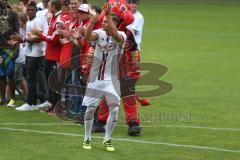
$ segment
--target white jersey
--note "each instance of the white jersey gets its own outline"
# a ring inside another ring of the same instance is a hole
[[[37,17],[40,19],[43,24],[43,28],[44,26],[43,31],[43,32],[46,36],[47,35],[49,27],[48,23],[47,18],[48,9],[43,9],[45,10],[37,11],[36,16]],[[43,49],[45,55],[46,47],[46,42],[43,42]]]
[[[142,39],[142,35],[144,22],[144,18],[142,14],[138,11],[137,12],[133,14],[134,18],[134,22],[128,26],[127,25],[128,29],[132,30],[136,30],[137,32],[135,36],[136,41],[138,45],[139,51],[140,49],[140,47]]]
[[[26,46],[26,42],[24,43],[20,43],[19,46],[19,54],[16,60],[14,61],[17,63],[23,63],[24,65],[25,61],[25,54]],[[20,36],[24,36],[23,37],[26,35],[26,31],[24,29],[20,28],[19,31]]]
[[[39,57],[44,56],[44,46],[43,42],[36,42],[32,43],[28,42],[26,48],[26,56],[33,57]],[[28,21],[26,25],[26,37],[28,37],[28,33],[30,32],[32,28],[39,28],[42,32],[44,29],[44,28],[43,24],[39,18],[37,17],[36,17],[33,19]]]
[[[123,52],[123,50],[125,46],[126,36],[124,32],[118,31],[119,34],[123,37],[124,41],[125,42],[119,43],[115,41],[112,37],[107,35],[105,31],[101,29],[97,29],[92,32],[96,33],[98,37],[96,41],[95,40],[96,45],[93,62],[90,73],[90,82],[93,82],[97,80],[112,80],[117,78],[118,76],[118,70],[120,57]]]
[[[37,17],[39,18],[44,25],[43,26],[44,28],[43,33],[46,34],[48,33],[48,27],[49,29],[47,18],[48,9],[43,9],[45,10],[37,11],[36,16]]]

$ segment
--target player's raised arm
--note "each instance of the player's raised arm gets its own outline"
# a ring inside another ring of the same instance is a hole
[[[111,8],[111,4],[108,2],[106,2],[103,9],[104,9],[105,15],[109,29],[109,33],[118,43],[119,41],[119,43],[124,41],[124,39],[118,32],[117,27],[116,27],[120,20],[120,19],[116,14],[112,14],[110,15]],[[115,22],[112,21],[114,20]]]
[[[89,41],[93,41],[97,40],[98,37],[97,34],[92,32],[93,30],[94,25],[97,23],[98,19],[98,17],[99,17],[93,9],[92,10],[90,3],[89,6],[89,12],[91,19],[90,17],[90,22],[86,28],[85,31],[85,35],[84,33],[85,38]]]

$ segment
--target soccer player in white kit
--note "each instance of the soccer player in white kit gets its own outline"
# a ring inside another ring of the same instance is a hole
[[[102,23],[102,28],[93,31],[93,26],[98,21],[98,17],[90,7],[89,12],[91,16],[91,20],[85,31],[85,38],[89,41],[94,41],[96,45],[93,62],[90,73],[89,80],[86,92],[83,101],[83,105],[88,106],[84,117],[85,131],[85,136],[83,146],[84,149],[91,149],[91,132],[94,119],[94,114],[99,104],[102,97],[105,97],[109,107],[109,116],[106,125],[106,130],[104,139],[103,143],[107,151],[115,151],[115,149],[111,143],[111,136],[117,121],[118,115],[118,110],[120,103],[120,85],[118,77],[118,68],[120,56],[123,52],[123,49],[125,45],[126,37],[125,33],[117,30],[116,26],[120,23],[120,18],[115,14],[111,12],[111,5],[107,2],[104,6],[105,16]]]

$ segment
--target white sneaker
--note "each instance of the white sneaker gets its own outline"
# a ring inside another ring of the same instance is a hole
[[[16,108],[16,110],[21,111],[23,111],[34,110],[38,108],[34,105],[30,105],[27,103],[26,103],[21,106]]]
[[[19,95],[19,92],[15,90],[15,95]]]
[[[52,105],[50,102],[46,101],[44,103],[37,105],[38,109],[43,108],[50,108]]]

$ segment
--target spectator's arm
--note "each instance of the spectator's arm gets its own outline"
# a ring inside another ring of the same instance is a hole
[[[55,35],[49,36],[50,35],[45,35],[41,32],[40,31],[39,38],[41,41],[44,41],[51,44],[58,44],[59,42],[60,36],[59,35]]]

